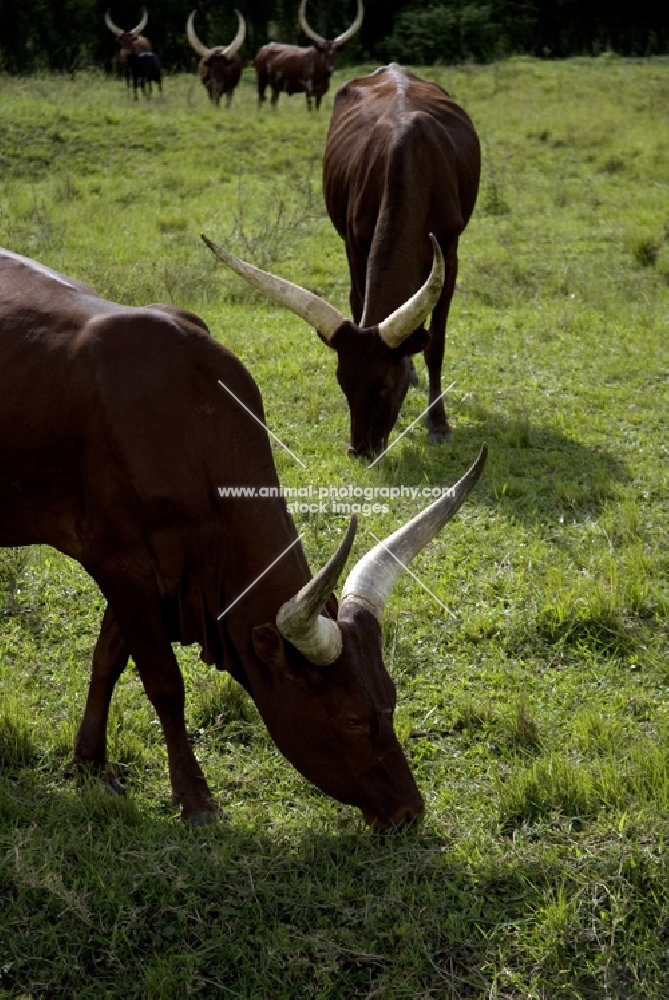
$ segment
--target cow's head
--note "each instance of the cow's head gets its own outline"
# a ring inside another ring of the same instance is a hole
[[[296,313],[317,329],[320,336],[338,355],[337,378],[349,404],[350,418],[349,455],[373,457],[385,449],[389,434],[396,421],[409,384],[410,372],[409,356],[424,348],[427,338],[423,325],[439,299],[445,278],[444,258],[436,238],[431,234],[433,250],[432,270],[425,284],[407,301],[379,324],[371,327],[361,327],[347,320],[342,313],[318,296],[283,279],[263,271],[239,259],[203,236],[204,241],[221,260],[268,296]]]
[[[355,520],[332,559],[298,594],[281,607],[275,622],[256,626],[251,637],[255,651],[267,670],[249,678],[254,698],[269,731],[282,753],[305,777],[331,797],[360,808],[366,821],[379,830],[422,818],[424,805],[394,730],[395,687],[383,662],[381,624],[384,607],[392,588],[407,565],[455,513],[481,475],[487,454],[485,444],[475,464],[448,492],[360,560],[347,577],[336,619],[325,616],[322,612],[348,556],[355,533]]]
[[[105,15],[105,22],[110,31],[114,34],[120,46],[121,50],[129,53],[134,51],[137,40],[148,23],[148,13],[145,7],[143,9],[142,18],[136,27],[127,31],[117,26],[111,19],[109,9]]]
[[[333,42],[323,41],[325,42],[314,42],[314,47],[320,57],[322,69],[329,77],[334,72],[336,65],[337,49]]]
[[[396,422],[410,382],[411,368],[409,356],[423,348],[428,338],[423,327],[413,331],[398,347],[390,347],[375,327],[366,329],[346,322],[336,332],[329,343],[337,352],[337,379],[348,402],[350,415],[350,436],[348,452],[351,457],[375,456],[387,448],[389,434]]]
[[[190,45],[201,58],[201,66],[206,72],[206,79],[203,73],[203,80],[207,85],[214,100],[220,99],[221,94],[225,92],[227,72],[238,51],[241,47],[245,38],[245,20],[239,11],[235,10],[238,20],[238,28],[236,36],[229,45],[209,48],[202,43],[195,32],[194,25],[195,9],[189,15],[186,26],[186,32]]]
[[[310,27],[306,19],[306,8],[307,0],[301,0],[298,14],[300,26],[310,40],[323,59],[325,69],[329,75],[334,71],[338,52],[359,29],[362,23],[364,12],[362,0],[358,0],[358,8],[355,20],[348,29],[332,40],[328,40],[317,33]]]

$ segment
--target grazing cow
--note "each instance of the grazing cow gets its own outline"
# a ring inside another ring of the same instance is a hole
[[[456,281],[458,240],[475,206],[480,174],[480,149],[477,135],[467,114],[438,85],[425,81],[395,64],[362,78],[349,81],[336,94],[323,162],[323,181],[326,206],[336,229],[345,242],[351,280],[350,299],[353,324],[326,303],[295,308],[300,299],[292,285],[285,295],[280,279],[257,283],[262,290],[309,321],[338,356],[337,377],[350,408],[350,454],[372,456],[385,449],[414,370],[409,356],[423,349],[429,375],[429,409],[427,417],[429,440],[437,444],[452,439],[441,395],[441,373],[447,316]],[[445,281],[428,309],[408,324],[396,322],[395,313],[420,287],[431,267],[430,233],[435,235],[445,257]],[[429,333],[421,325],[432,311]],[[239,270],[227,254],[225,262]]]
[[[391,338],[377,345],[381,353],[377,368],[360,378],[353,351],[348,358],[340,351],[340,382],[351,407],[351,445],[355,454],[373,452],[384,446],[406,391],[406,371],[410,364],[396,365],[398,355],[415,353],[423,345],[429,377],[428,433],[430,442],[441,443],[452,438],[441,394],[441,374],[447,317],[456,282],[458,239],[473,212],[480,178],[480,145],[470,117],[436,84],[421,79],[398,65],[387,66],[364,78],[348,81],[336,93],[323,162],[324,197],[331,220],[345,243],[350,273],[350,304],[355,323],[365,329],[378,325],[419,287],[430,267],[429,232],[435,235],[445,256],[446,276],[442,293],[433,311],[427,338],[422,329],[402,340]],[[366,397],[379,380],[393,383],[383,403],[376,392],[371,407]],[[372,409],[379,404],[384,416]]]
[[[322,98],[329,88],[330,77],[335,68],[336,54],[359,29],[364,15],[362,0],[358,0],[358,10],[355,20],[347,30],[330,42],[311,29],[306,20],[306,0],[300,0],[299,19],[303,32],[315,43],[309,48],[292,45],[270,43],[262,47],[255,57],[254,62],[257,78],[259,104],[265,101],[265,89],[269,85],[272,91],[271,104],[276,107],[280,93],[284,91],[289,95],[305,91],[307,106],[310,111],[313,96],[317,110],[320,106]]]
[[[119,64],[126,81],[126,86],[130,86],[132,73],[129,60],[132,53],[152,52],[152,46],[148,39],[141,34],[148,21],[148,11],[143,7],[142,18],[136,27],[128,31],[118,27],[111,19],[109,9],[105,15],[105,22],[110,31],[114,34],[119,44]]]
[[[132,76],[134,99],[138,98],[137,89],[139,84],[144,95],[150,98],[153,82],[157,84],[162,93],[162,81],[160,61],[154,52],[132,52],[127,60]],[[144,85],[148,84],[148,88]]]
[[[217,809],[188,739],[184,718],[184,685],[171,642],[200,644],[202,661],[228,671],[248,690],[279,749],[303,775],[330,796],[360,808],[369,824],[381,828],[420,818],[425,808],[392,725],[396,689],[382,661],[381,622],[384,604],[402,570],[455,512],[480,476],[485,460],[485,446],[473,467],[454,487],[358,562],[348,575],[339,606],[332,594],[356,534],[354,519],[334,556],[313,578],[279,486],[258,388],[239,360],[211,337],[204,322],[191,313],[170,306],[126,307],[100,298],[91,288],[24,257],[0,250],[0,547],[48,543],[79,562],[99,585],[107,604],[94,653],[88,698],[74,747],[78,765],[106,773],[106,723],[113,689],[131,655],[162,725],[167,747],[172,789],[185,817],[197,824],[211,818]]]
[[[187,19],[186,32],[190,45],[200,57],[199,74],[211,100],[218,106],[222,95],[226,94],[226,106],[230,106],[234,90],[239,83],[242,71],[242,61],[238,53],[244,41],[246,28],[244,19],[238,10],[234,10],[238,19],[238,31],[232,42],[227,46],[206,47],[199,39],[194,30],[194,17],[197,10],[193,10]]]

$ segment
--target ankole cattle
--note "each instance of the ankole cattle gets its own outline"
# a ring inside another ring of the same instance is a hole
[[[359,29],[364,15],[362,0],[358,0],[358,8],[355,20],[347,30],[330,41],[317,34],[308,24],[306,17],[306,0],[301,0],[299,11],[299,22],[303,32],[312,40],[313,45],[309,47],[275,43],[269,43],[261,48],[254,59],[254,66],[256,71],[259,103],[265,102],[265,92],[268,85],[272,91],[271,104],[275,106],[282,91],[290,95],[305,92],[307,107],[311,110],[313,97],[317,110],[329,88],[330,77],[335,67],[337,53]]]
[[[238,20],[238,31],[230,45],[209,48],[202,43],[195,32],[194,21],[196,10],[193,10],[187,20],[186,31],[189,42],[194,51],[200,56],[199,73],[201,80],[207,91],[209,97],[217,107],[222,96],[226,94],[226,105],[230,106],[234,90],[240,81],[242,70],[242,61],[238,53],[244,41],[246,29],[244,19],[239,11],[235,10]]]
[[[350,304],[353,317],[360,330],[381,329],[384,319],[421,286],[431,266],[430,233],[435,235],[445,258],[445,282],[433,309],[428,334],[420,324],[398,337],[380,334],[376,339],[378,362],[361,377],[352,366],[352,360],[360,353],[359,336],[349,347],[339,349],[340,381],[351,408],[351,448],[355,454],[373,454],[384,447],[406,391],[408,356],[423,348],[429,379],[428,440],[441,443],[452,438],[441,395],[441,375],[447,317],[456,282],[458,240],[474,209],[480,177],[480,145],[470,117],[436,84],[421,79],[397,65],[391,65],[363,78],[348,81],[336,93],[323,161],[323,190],[328,213],[346,248],[350,274]]]
[[[441,393],[441,374],[447,317],[456,282],[458,240],[474,209],[480,176],[480,145],[470,117],[438,85],[425,81],[395,64],[362,78],[347,82],[336,93],[323,161],[323,186],[326,205],[332,222],[345,243],[350,272],[352,323],[327,303],[308,292],[245,264],[223,250],[218,256],[266,294],[303,317],[337,353],[337,377],[350,407],[349,455],[374,457],[385,449],[413,373],[410,356],[423,349],[429,375],[428,436],[434,444],[452,439]],[[422,326],[431,313],[429,332]]]
[[[381,623],[385,603],[402,570],[453,515],[481,475],[486,451],[450,490],[361,559],[348,573],[338,606],[332,592],[348,558],[355,532],[354,519],[334,555],[313,578],[280,490],[258,388],[239,360],[211,337],[205,323],[193,314],[164,304],[129,308],[100,298],[90,287],[9,251],[0,251],[0,546],[48,544],[80,562],[100,588],[107,604],[94,653],[88,697],[74,746],[78,765],[106,773],[106,727],[113,689],[131,655],[165,733],[172,789],[184,816],[196,824],[208,820],[217,808],[188,739],[184,718],[184,684],[171,643],[200,644],[202,661],[230,672],[250,694],[279,750],[306,778],[335,799],[358,807],[369,823],[378,829],[420,818],[425,807],[393,728],[395,688],[382,660]],[[239,496],[237,487],[253,488],[255,496]]]
[[[115,25],[111,18],[109,9],[105,15],[105,22],[108,28],[115,36],[119,45],[119,66],[125,78],[127,86],[130,86],[132,74],[130,63],[130,55],[145,52],[152,52],[152,45],[147,38],[141,34],[148,21],[148,12],[144,7],[141,19],[136,27],[127,31]]]

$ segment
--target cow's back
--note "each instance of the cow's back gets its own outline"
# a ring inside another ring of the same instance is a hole
[[[266,73],[273,85],[280,84],[282,89],[289,93],[297,92],[304,87],[308,78],[313,76],[314,69],[315,51],[312,47],[305,47],[271,42],[261,48],[254,59],[254,64],[258,73]]]
[[[99,298],[91,289],[14,255],[0,253],[0,546],[47,542],[90,565],[106,547],[142,538],[147,525],[158,534],[176,522],[204,522],[216,512],[217,488],[231,482],[238,486],[255,475],[276,482],[265,429],[245,413],[237,398],[262,421],[262,404],[256,385],[237,358],[211,338],[202,322],[191,314],[167,307],[129,308]]]
[[[419,130],[436,151],[441,147],[454,164],[459,177],[459,189],[464,202],[463,211],[468,217],[475,203],[480,169],[480,149],[477,136],[469,116],[438,84],[422,80],[402,67],[393,64],[365,77],[352,80],[342,85],[336,92],[324,157],[323,176],[325,200],[335,226],[342,236],[346,235],[345,214],[350,201],[357,198],[379,208],[392,158],[409,145],[407,139]]]
[[[354,281],[365,304],[364,323],[377,324],[412,295],[428,275],[432,259],[429,232],[433,232],[446,252],[463,230],[475,205],[480,171],[480,150],[477,135],[467,114],[437,85],[424,80],[393,64],[366,77],[346,82],[337,92],[323,162],[323,190],[328,213],[346,246]]]

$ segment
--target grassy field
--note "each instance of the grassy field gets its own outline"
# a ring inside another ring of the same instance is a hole
[[[669,64],[604,58],[557,63],[515,60],[493,66],[426,69],[470,112],[482,139],[483,176],[477,209],[465,234],[443,370],[455,444],[435,449],[418,424],[373,469],[347,459],[348,412],[334,373],[334,356],[302,321],[262,301],[216,263],[198,238],[200,232],[349,309],[345,252],[324,211],[319,166],[333,97],[308,116],[301,95],[258,113],[248,69],[230,110],[212,108],[195,77],[166,78],[163,98],[133,103],[121,83],[92,75],[0,79],[0,244],[92,284],[101,294],[131,304],[165,301],[191,308],[243,359],[262,391],[269,427],[307,464],[306,472],[277,446],[274,457],[284,485],[449,485],[470,465],[484,439],[491,449],[486,473],[464,509],[412,567],[450,613],[407,576],[396,586],[384,619],[385,658],[398,687],[397,728],[428,807],[420,830],[382,838],[368,833],[357,813],[319,794],[279,756],[250,701],[228,678],[198,663],[196,648],[179,651],[188,692],[188,720],[200,761],[226,815],[218,824],[194,831],[181,823],[171,802],[162,732],[132,668],[121,678],[112,708],[109,754],[128,784],[126,797],[110,797],[94,785],[78,792],[70,764],[103,600],[79,566],[44,547],[0,553],[0,998],[351,998],[504,1000],[669,997],[669,682],[668,588]],[[312,568],[321,566],[345,531],[346,516],[296,514]],[[409,498],[362,520],[354,554],[361,554],[427,503]],[[394,438],[426,407],[426,368],[418,358],[419,388],[410,390]]]

